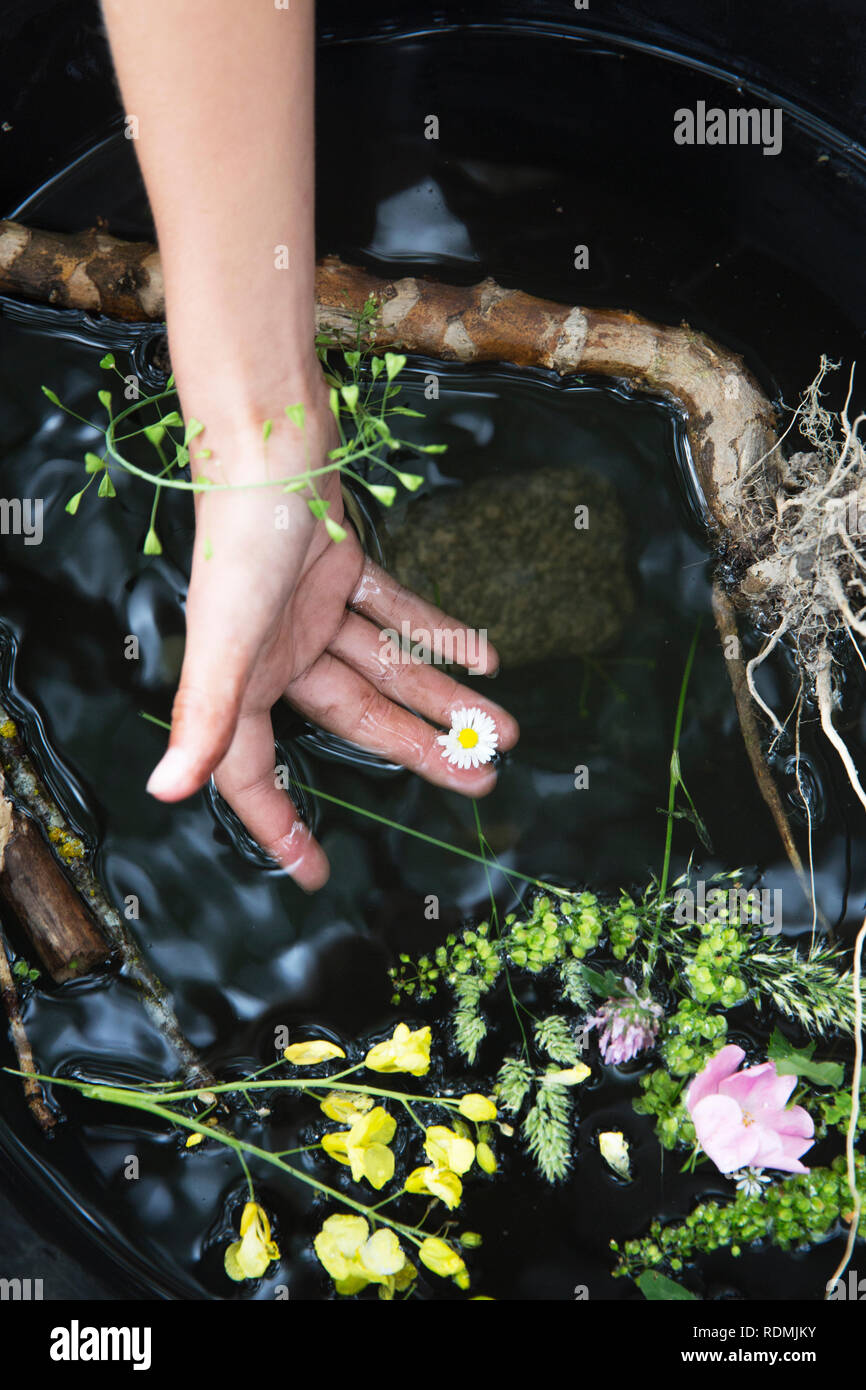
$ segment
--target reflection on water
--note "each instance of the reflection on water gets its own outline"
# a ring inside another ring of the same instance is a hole
[[[168,718],[179,665],[192,516],[181,497],[167,499],[161,558],[140,554],[151,502],[146,489],[122,478],[115,502],[86,501],[74,519],[64,512],[92,437],[85,427],[44,406],[42,381],[83,414],[92,411],[105,347],[153,386],[161,379],[152,357],[160,332],[5,304],[0,336],[15,378],[3,384],[1,420],[5,494],[45,499],[45,541],[37,548],[4,538],[2,675],[12,710],[116,901],[135,893],[142,907],[137,932],[154,970],[170,984],[185,1031],[219,1074],[234,1075],[272,1059],[274,1028],[321,1027],[345,1042],[394,1023],[386,969],[394,951],[424,951],[465,916],[486,910],[485,870],[315,797],[303,804],[336,869],[325,891],[309,899],[263,858],[210,790],[175,808],[148,799],[143,787],[164,746],[164,733],[139,714]],[[620,508],[635,608],[618,642],[596,652],[505,668],[492,689],[523,729],[481,814],[486,836],[504,863],[529,874],[606,891],[642,884],[660,867],[672,719],[686,652],[699,616],[705,620],[680,752],[689,787],[714,842],[700,870],[754,865],[786,893],[785,931],[810,924],[748,770],[723,665],[708,618],[709,566],[681,431],[663,406],[593,382],[557,383],[546,375],[418,362],[409,368],[405,402],[426,412],[417,437],[449,444],[420,493],[367,524],[386,551],[413,507],[476,484],[552,468],[566,475],[583,469],[605,481]],[[622,302],[747,341],[754,361],[768,360],[791,395],[819,350],[844,352],[855,337],[825,265],[799,222],[780,262],[742,232],[739,203],[701,212],[707,180],[686,162],[674,176],[651,144],[661,133],[616,124],[634,100],[688,104],[692,73],[661,74],[649,59],[550,50],[550,90],[579,65],[586,83],[568,83],[573,103],[603,100],[610,117],[575,147],[580,109],[543,106],[548,142],[532,146],[541,106],[496,122],[497,94],[512,67],[526,79],[528,58],[505,38],[470,42],[445,36],[453,101],[471,89],[483,122],[462,124],[460,158],[417,139],[396,109],[386,159],[380,130],[357,129],[358,155],[338,179],[327,171],[353,99],[351,48],[332,51],[320,136],[322,246],[351,260],[380,259],[405,274],[405,256],[469,279],[486,274],[559,299]],[[642,1231],[650,1214],[677,1215],[714,1182],[661,1167],[650,1123],[622,1101],[615,1076],[583,1093],[575,1178],[553,1191],[535,1179],[517,1152],[496,1182],[470,1189],[466,1224],[489,1235],[473,1262],[483,1292],[510,1298],[569,1298],[575,1282],[589,1283],[593,1297],[628,1298],[629,1287],[609,1280],[609,1235]],[[75,1096],[66,1105],[70,1121],[45,1155],[7,1077],[2,1079],[4,1147],[12,1162],[42,1174],[43,1191],[63,1190],[152,1290],[174,1296],[247,1297],[223,1277],[221,1255],[245,1192],[235,1161],[223,1151],[186,1154],[180,1140],[143,1125],[107,1123]],[[26,1020],[41,1065],[73,1075],[155,1079],[170,1072],[171,1057],[123,978],[36,990]],[[311,728],[286,708],[276,718],[279,755],[303,783],[463,848],[477,848],[471,805]],[[828,917],[856,914],[866,878],[860,835],[852,848],[839,778],[806,729],[806,766],[819,888]],[[148,232],[123,140],[114,140],[30,206],[29,215],[70,207],[83,222],[110,211],[109,189]],[[285,1258],[276,1276],[297,1297],[323,1298],[326,1282],[308,1247],[317,1218],[307,1196],[268,1175],[260,1187]],[[772,1251],[711,1265],[711,1278],[752,1298],[783,1279],[790,1296],[813,1296],[817,1281],[805,1262]],[[812,146],[793,130],[761,193],[779,207],[817,175]],[[624,1190],[601,1169],[592,1144],[600,1127],[626,1130],[637,1180]],[[364,49],[367,78],[386,94],[393,65],[424,66],[418,42]],[[303,1119],[289,1107],[272,1117],[270,1141],[280,1149],[302,1142]],[[577,280],[568,251],[576,240],[593,244],[592,275]],[[688,826],[676,826],[677,867],[696,849]],[[572,518],[564,513],[561,536],[551,524],[549,547],[574,541]],[[425,920],[424,901],[433,892],[442,903],[439,923]],[[551,172],[534,185],[525,173],[542,154]],[[141,1158],[137,1185],[122,1176],[127,1154]],[[424,378],[436,368],[440,398],[425,400]],[[790,319],[780,285],[797,292],[796,326]],[[124,639],[139,635],[140,660],[125,660]],[[590,767],[589,788],[574,790],[575,765]],[[515,541],[514,571],[532,564]],[[493,878],[501,906],[511,903],[500,875]],[[790,675],[780,662],[774,672],[781,691]],[[842,265],[850,232],[838,228]]]

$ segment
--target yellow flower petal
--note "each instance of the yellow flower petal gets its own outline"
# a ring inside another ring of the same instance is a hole
[[[394,1275],[401,1270],[405,1262],[405,1255],[393,1230],[381,1228],[370,1237],[361,1249],[359,1256],[363,1270],[370,1275],[371,1279]]]
[[[385,1040],[373,1046],[367,1053],[364,1064],[370,1069],[381,1073],[404,1072],[417,1076],[423,1075],[429,1070],[430,1062],[431,1028],[427,1026],[412,1032],[405,1023],[399,1023],[395,1029],[391,1039]]]
[[[405,1191],[438,1197],[450,1209],[455,1209],[460,1203],[462,1196],[462,1183],[456,1174],[447,1169],[432,1167],[418,1167],[408,1177],[405,1186]]]
[[[342,1131],[334,1133],[327,1133],[323,1135],[321,1143],[326,1153],[337,1161],[349,1165],[351,1161],[347,1150],[347,1131]]]
[[[361,1174],[355,1180],[360,1182],[360,1176],[365,1176],[375,1190],[380,1190],[393,1178],[395,1165],[394,1154],[387,1146],[374,1143],[359,1149],[349,1149],[351,1159],[356,1154],[360,1155]],[[355,1176],[355,1169],[353,1163],[353,1176]]]
[[[347,1147],[364,1146],[373,1142],[387,1144],[393,1139],[396,1129],[396,1119],[382,1106],[377,1106],[367,1114],[359,1117],[353,1122],[347,1138]]]
[[[419,1250],[419,1257],[422,1263],[433,1272],[442,1277],[450,1277],[457,1278],[466,1273],[464,1262],[452,1247],[438,1237],[426,1237]]]
[[[238,1253],[241,1248],[241,1241],[236,1241],[227,1247],[224,1257],[224,1265],[225,1271],[229,1278],[236,1282],[241,1282],[247,1277],[238,1260]]]
[[[494,1103],[484,1096],[476,1093],[464,1095],[460,1101],[458,1109],[460,1113],[475,1122],[483,1122],[497,1119],[497,1109]]]
[[[319,1039],[293,1044],[286,1047],[283,1054],[286,1060],[297,1066],[315,1065],[336,1058],[345,1058],[346,1054],[342,1048],[325,1039]]]
[[[409,1287],[417,1276],[417,1269],[407,1258],[404,1264],[394,1277],[394,1283],[395,1287],[399,1292]]]
[[[425,1151],[435,1166],[448,1169],[456,1174],[462,1174],[468,1171],[472,1164],[475,1156],[475,1145],[470,1140],[458,1135],[446,1126],[432,1126],[426,1130]]]
[[[357,1278],[359,1271],[356,1258],[358,1252],[369,1236],[369,1225],[363,1217],[351,1215],[335,1215],[328,1218],[314,1240],[316,1254],[323,1266],[335,1281],[339,1292],[357,1292],[369,1281],[362,1274],[360,1284],[351,1290],[340,1288],[340,1282]]]
[[[343,1279],[335,1279],[335,1289],[340,1295],[349,1296],[353,1295],[363,1290],[371,1281],[358,1272],[353,1272]]]
[[[494,1152],[487,1143],[482,1141],[478,1145],[476,1149],[476,1158],[478,1163],[482,1170],[488,1174],[493,1174],[497,1169],[497,1161]]]
[[[272,1260],[279,1258],[279,1248],[271,1238],[270,1223],[262,1207],[257,1203],[251,1201],[246,1203],[242,1214],[240,1226],[241,1239],[231,1244],[225,1252],[224,1263],[225,1270],[229,1277],[236,1281],[262,1277]]]
[[[360,1115],[373,1108],[374,1102],[372,1097],[359,1093],[333,1092],[320,1102],[320,1108],[325,1115],[332,1119],[350,1126]]]
[[[609,1131],[598,1134],[598,1143],[602,1156],[614,1172],[626,1179],[630,1178],[630,1166],[629,1147],[622,1132],[618,1131]]]
[[[568,1086],[579,1084],[591,1075],[591,1069],[585,1064],[579,1063],[574,1066],[564,1070],[546,1072],[543,1078],[545,1084]]]

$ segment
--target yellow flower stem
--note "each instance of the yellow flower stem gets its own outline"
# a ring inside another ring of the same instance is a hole
[[[255,1190],[250,1171],[242,1152],[238,1151],[238,1158],[244,1172],[247,1182],[250,1200],[255,1202]],[[212,1128],[211,1133],[215,1132]]]
[[[415,1114],[410,1105],[407,1098],[400,1097],[401,1102],[413,1121],[418,1125],[422,1132],[426,1133],[426,1127],[418,1118]]]
[[[433,1104],[450,1109],[459,1109],[459,1099],[435,1095],[413,1094],[354,1083],[343,1083],[341,1078],[363,1067],[362,1063],[357,1066],[322,1079],[280,1079],[254,1082],[238,1081],[208,1085],[206,1089],[214,1095],[234,1092],[287,1089],[304,1091],[323,1090],[335,1090],[369,1095],[404,1103],[408,1100],[428,1104]],[[128,1093],[121,1088],[111,1088],[121,1093],[140,1095],[150,1100],[168,1103],[196,1098],[203,1087],[193,1089],[164,1091],[156,1094],[145,1093],[142,1088],[129,1088]],[[61,1079],[48,1076],[41,1079],[62,1084]],[[75,1083],[80,1087],[89,1083]]]
[[[156,1099],[135,1090],[72,1081],[68,1079],[32,1073],[37,1080],[78,1090],[83,1097],[109,1104],[119,1104],[140,1110],[224,1144],[236,1152],[250,1182],[251,1200],[255,1197],[245,1156],[258,1158],[328,1197],[338,1203],[368,1217],[373,1209],[354,1200],[308,1174],[288,1164],[271,1152],[219,1129],[214,1129],[158,1103]],[[427,1233],[386,1216],[375,1214],[373,1219],[389,1226],[419,1247],[427,1237]],[[16,1076],[24,1074],[16,1070],[4,1068]],[[211,1091],[221,1089],[210,1086]]]

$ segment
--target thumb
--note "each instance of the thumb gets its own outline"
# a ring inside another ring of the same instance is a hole
[[[242,691],[231,698],[216,698],[213,686],[199,673],[186,677],[186,665],[173,706],[171,732],[168,749],[151,774],[145,790],[159,800],[170,802],[181,800],[191,795],[206,783],[229,749],[238,720]]]
[[[188,797],[203,786],[227,753],[233,739],[249,675],[248,654],[240,644],[226,639],[227,633],[204,620],[204,615],[187,609],[187,640],[180,682],[173,704],[171,732],[168,749],[152,773],[146,790],[159,800],[173,802]]]

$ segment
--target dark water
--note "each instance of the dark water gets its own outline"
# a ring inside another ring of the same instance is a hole
[[[326,47],[320,67],[320,248],[395,274],[412,266],[464,283],[485,276],[569,302],[618,304],[674,322],[683,317],[743,350],[768,387],[793,400],[823,351],[851,360],[864,323],[862,165],[840,137],[786,120],[784,152],[774,160],[753,149],[678,150],[671,142],[672,110],[701,98],[727,106],[729,90],[670,62],[560,39],[489,33]],[[386,969],[395,951],[427,949],[464,917],[486,911],[484,870],[330,805],[313,808],[335,874],[325,891],[310,899],[234,841],[203,795],[172,809],[148,799],[143,786],[165,739],[138,711],[167,718],[179,666],[191,515],[181,501],[162,515],[163,557],[141,556],[150,496],[124,480],[115,503],[86,499],[75,519],[63,512],[95,435],[45,405],[42,381],[82,414],[93,414],[103,345],[133,350],[132,370],[141,370],[151,330],[119,330],[48,310],[22,316],[7,303],[1,322],[3,493],[45,499],[44,544],[3,538],[3,668],[9,695],[39,761],[89,845],[113,899],[140,898],[139,936],[155,971],[171,985],[185,1032],[226,1077],[272,1060],[274,1027],[315,1025],[347,1040],[394,1024]],[[523,872],[612,893],[660,870],[671,732],[682,667],[699,616],[705,620],[680,751],[686,780],[714,842],[700,868],[753,866],[784,891],[786,931],[808,924],[748,769],[708,611],[710,564],[691,507],[674,421],[662,407],[592,383],[564,386],[543,375],[437,366],[440,401],[419,399],[427,362],[412,362],[407,400],[428,413],[418,438],[450,444],[429,474],[430,489],[542,467],[592,467],[612,482],[626,519],[637,614],[599,669],[573,659],[503,673],[490,692],[518,718],[524,733],[481,812],[486,835],[505,863]],[[172,1297],[248,1298],[222,1275],[222,1253],[245,1190],[236,1161],[220,1153],[185,1154],[176,1140],[73,1099],[62,1134],[49,1146],[37,1139],[14,1085],[2,1078],[3,1145],[12,1164],[37,1175],[46,1199],[63,1201],[152,1293]],[[469,1185],[462,1220],[488,1237],[472,1260],[480,1291],[502,1298],[568,1299],[580,1283],[596,1298],[632,1297],[631,1284],[610,1281],[608,1239],[641,1233],[652,1214],[680,1215],[713,1178],[678,1175],[614,1076],[582,1089],[575,1177],[551,1192],[514,1152],[494,1182]],[[104,979],[36,991],[26,1019],[40,1064],[48,1070],[156,1079],[172,1062],[125,981]],[[460,846],[476,847],[471,804],[324,739],[284,710],[277,734],[307,783]],[[20,215],[35,225],[88,225],[100,214],[119,235],[148,236],[148,219],[129,144],[117,135],[36,196]],[[807,752],[821,818],[815,840],[818,894],[830,920],[860,920],[866,870],[854,811],[820,745],[808,737]],[[837,1255],[835,1242],[806,1258],[767,1253],[704,1261],[708,1293],[818,1298]],[[268,1300],[279,1282],[295,1297],[326,1298],[330,1287],[309,1246],[323,1213],[268,1170],[256,1186],[276,1218],[284,1267],[253,1296]],[[636,1181],[625,1189],[602,1170],[592,1135],[614,1125],[631,1141]],[[295,1144],[304,1117],[291,1106],[271,1124],[274,1148]],[[791,677],[782,660],[767,677],[766,693],[782,702]],[[357,121],[360,73],[379,95],[366,121]],[[697,847],[687,826],[674,835],[678,869]],[[573,271],[574,244],[590,244],[591,271]],[[443,908],[439,924],[424,921],[424,898],[435,892]],[[426,113],[440,113],[440,141],[422,139]],[[141,661],[124,661],[124,636],[140,636]],[[591,766],[590,789],[573,790],[575,764]],[[137,1182],[122,1176],[127,1154],[141,1159]]]

